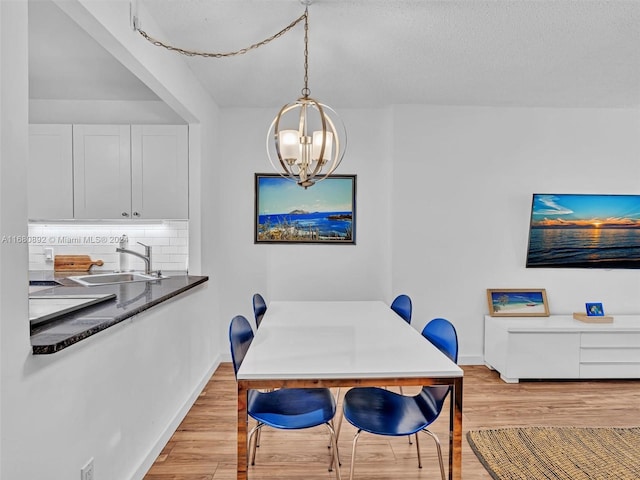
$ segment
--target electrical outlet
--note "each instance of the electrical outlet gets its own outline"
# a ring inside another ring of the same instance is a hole
[[[81,480],[95,480],[94,475],[94,460],[92,457],[87,463],[81,470]]]

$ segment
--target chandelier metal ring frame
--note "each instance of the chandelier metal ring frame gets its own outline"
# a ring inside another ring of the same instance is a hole
[[[141,36],[154,45],[188,56],[199,56],[211,58],[221,58],[244,54],[253,49],[258,48],[285,34],[299,23],[304,20],[304,84],[301,97],[295,102],[283,106],[269,127],[266,144],[268,158],[274,169],[283,177],[294,181],[305,189],[326,178],[334,172],[341,162],[346,149],[346,130],[342,121],[336,112],[330,107],[310,97],[310,90],[308,86],[308,6],[312,0],[299,0],[305,7],[305,12],[286,27],[270,37],[249,47],[227,53],[213,53],[194,51],[172,46],[152,37],[140,29],[137,17],[132,18],[133,27]],[[281,124],[290,122],[298,128],[281,128]],[[297,122],[294,114],[297,110]]]
[[[266,144],[267,153],[271,164],[280,175],[293,181],[306,188],[328,177],[340,164],[345,151],[347,135],[345,127],[337,113],[330,107],[317,101],[309,96],[303,96],[294,103],[283,106],[272,122],[267,133]],[[299,118],[297,130],[284,130],[279,127],[287,113],[295,113],[297,109]],[[315,131],[310,136],[308,130],[310,109],[317,115],[321,129]],[[288,145],[283,145],[288,136],[291,140]]]

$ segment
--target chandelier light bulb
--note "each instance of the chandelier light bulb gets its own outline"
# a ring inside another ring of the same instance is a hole
[[[317,162],[320,158],[320,154],[322,150],[323,142],[324,139],[324,150],[322,154],[322,159],[321,159],[323,163],[328,161],[331,159],[332,155],[333,133],[329,132],[324,132],[327,137],[323,137],[323,131],[313,131],[313,151],[312,160]]]
[[[285,162],[290,165],[299,161],[300,153],[300,142],[298,132],[295,130],[283,130],[278,133],[279,138],[280,150],[281,155]]]

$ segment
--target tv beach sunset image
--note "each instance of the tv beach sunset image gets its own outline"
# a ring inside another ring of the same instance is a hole
[[[545,194],[533,194],[527,259],[527,267],[624,268],[640,268],[640,195]]]

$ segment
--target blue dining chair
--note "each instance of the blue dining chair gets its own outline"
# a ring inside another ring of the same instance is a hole
[[[258,293],[253,294],[253,308],[256,325],[256,328],[258,328],[267,309],[266,303],[263,297]]]
[[[408,323],[411,324],[412,310],[412,302],[410,297],[405,294],[401,294],[395,298],[390,306],[390,308]],[[399,389],[401,394],[403,394],[403,390],[401,386]],[[411,440],[409,436],[409,443],[411,443]]]
[[[408,323],[412,322],[411,321],[412,311],[412,303],[411,299],[408,295],[402,294],[395,298],[390,306],[391,309],[395,312]]]
[[[328,388],[282,388],[274,391],[264,392],[252,389],[247,392],[247,414],[257,421],[257,425],[251,430],[248,436],[248,445],[251,446],[254,434],[266,425],[276,429],[291,430],[305,429],[325,424],[330,432],[332,455],[329,466],[330,472],[335,462],[336,479],[340,480],[339,460],[335,432],[332,423],[336,410],[336,401]],[[236,375],[254,338],[254,333],[247,319],[241,315],[237,315],[231,320],[229,331],[230,347],[235,376]],[[250,462],[254,466],[256,450],[254,441]]]
[[[437,436],[426,428],[439,417],[450,389],[448,385],[424,386],[418,395],[406,396],[378,387],[365,387],[353,388],[346,393],[343,402],[343,417],[358,429],[353,439],[350,480],[353,478],[357,442],[362,431],[385,436],[410,436],[421,431],[432,437],[436,444],[442,480],[446,480],[440,442]],[[457,363],[458,341],[455,327],[446,319],[438,318],[430,321],[423,329],[422,335],[452,360]],[[416,442],[418,457],[418,467],[422,468],[418,438],[416,434]]]

